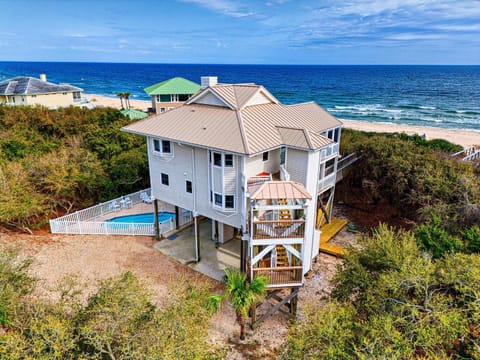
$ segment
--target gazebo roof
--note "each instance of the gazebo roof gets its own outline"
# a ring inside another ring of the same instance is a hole
[[[260,186],[250,197],[251,199],[256,200],[262,200],[285,199],[312,199],[312,197],[303,185],[299,183],[291,181],[267,181]]]
[[[120,111],[123,115],[128,117],[133,120],[139,120],[148,117],[148,116],[145,112],[135,109],[130,109],[124,109]]]

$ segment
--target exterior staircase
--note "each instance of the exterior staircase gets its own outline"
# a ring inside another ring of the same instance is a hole
[[[277,261],[277,266],[289,266],[288,258],[286,248],[281,245],[277,245],[276,248]],[[291,220],[291,213],[289,209],[280,209],[279,212],[279,220]],[[278,205],[287,205],[287,199],[278,199],[277,202]]]

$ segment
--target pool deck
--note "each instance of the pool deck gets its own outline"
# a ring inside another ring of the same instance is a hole
[[[154,208],[153,204],[142,203],[138,203],[138,204],[128,207],[123,208],[100,217],[95,218],[95,221],[101,222],[117,217],[147,213],[154,213]],[[159,211],[175,212],[174,206],[167,204],[159,207]]]

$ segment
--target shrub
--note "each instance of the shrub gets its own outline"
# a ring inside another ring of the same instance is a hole
[[[480,307],[478,301],[480,290],[480,256],[476,254],[447,253],[440,259],[436,260],[423,253],[417,246],[412,232],[395,231],[382,225],[373,236],[362,239],[362,249],[352,249],[336,276],[337,287],[333,295],[334,302],[327,306],[316,310],[310,310],[291,330],[281,353],[284,359],[304,358],[327,359],[349,359],[472,358],[478,359]],[[383,253],[384,259],[378,259]]]
[[[423,249],[430,252],[434,258],[439,258],[450,252],[457,252],[463,250],[463,244],[460,239],[447,233],[441,226],[441,219],[435,216],[429,223],[418,225],[416,229],[416,237],[419,244]]]
[[[465,249],[467,253],[476,253],[480,252],[480,227],[476,225],[475,225],[463,231],[462,238],[465,243]]]

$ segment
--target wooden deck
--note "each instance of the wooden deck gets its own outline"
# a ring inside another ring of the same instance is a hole
[[[319,248],[321,252],[340,257],[344,256],[346,254],[346,250],[339,246],[327,243],[336,235],[347,225],[347,221],[343,219],[335,218],[332,217],[330,224],[325,224],[321,227],[320,246]]]

